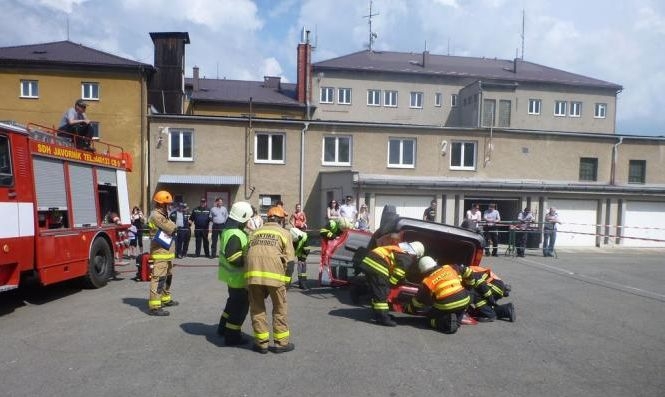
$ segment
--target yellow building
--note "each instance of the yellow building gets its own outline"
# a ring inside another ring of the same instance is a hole
[[[133,171],[128,176],[130,204],[146,208],[150,198],[142,187],[146,176],[144,167],[146,155],[144,143],[147,135],[147,83],[154,72],[153,66],[123,58],[68,41],[0,48],[0,90],[4,93],[0,98],[0,119],[14,121],[22,124],[33,123],[53,128],[58,128],[64,113],[80,98],[88,102],[86,116],[97,124],[98,137],[105,142],[122,147],[126,151],[134,154]]]

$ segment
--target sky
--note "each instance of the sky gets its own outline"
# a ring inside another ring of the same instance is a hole
[[[665,136],[665,0],[372,0],[372,31],[377,34],[372,48],[379,50],[421,53],[425,48],[434,54],[510,59],[523,55],[524,60],[622,85],[623,89],[618,95],[616,132],[622,134]],[[191,78],[193,66],[198,66],[202,77],[260,81],[265,76],[281,76],[283,81],[296,82],[296,50],[303,28],[312,31],[313,62],[321,61],[367,49],[369,34],[369,0],[2,0],[0,47],[33,44],[67,40],[119,56],[153,65],[153,46],[149,32],[188,32],[191,43],[186,46],[186,76]]]

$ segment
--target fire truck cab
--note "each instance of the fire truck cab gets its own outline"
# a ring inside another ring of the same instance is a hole
[[[127,186],[127,172],[131,171],[132,158],[119,147],[98,141],[91,141],[94,151],[77,149],[76,140],[83,138],[32,124],[25,126],[10,122],[0,122],[0,217],[2,221],[0,228],[0,292],[17,288],[23,276],[34,276],[43,286],[71,279],[82,278],[89,287],[100,288],[114,275],[115,250],[121,254],[125,232],[131,222]]]

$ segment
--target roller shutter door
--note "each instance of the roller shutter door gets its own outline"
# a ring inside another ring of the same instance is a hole
[[[374,223],[373,230],[380,224],[381,215],[384,205],[394,205],[398,214],[403,217],[422,219],[424,210],[428,207],[432,199],[431,196],[409,196],[377,195],[375,199]]]
[[[665,203],[661,202],[628,201],[625,204],[623,236],[622,244],[625,246],[636,247],[665,247]],[[660,240],[658,241],[649,241],[651,240]]]
[[[549,201],[547,210],[550,207],[555,207],[562,223],[557,226],[556,247],[576,246],[581,247],[592,247],[596,246],[597,201],[595,200],[571,200],[558,199]]]

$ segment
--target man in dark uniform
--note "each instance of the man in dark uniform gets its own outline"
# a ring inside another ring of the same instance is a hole
[[[195,256],[199,258],[201,250],[201,245],[203,244],[204,253],[206,257],[210,257],[210,251],[208,235],[211,218],[209,209],[206,205],[207,201],[205,197],[200,199],[200,206],[196,207],[192,212],[190,219],[194,225],[195,231],[194,230],[195,238]]]

